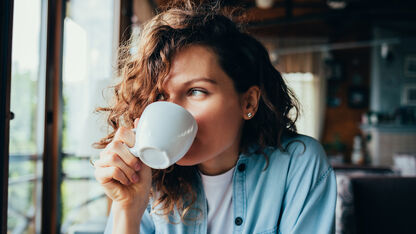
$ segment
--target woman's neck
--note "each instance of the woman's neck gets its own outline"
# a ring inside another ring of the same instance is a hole
[[[202,174],[209,175],[214,176],[212,175],[217,175],[222,174],[235,166],[238,160],[238,155],[239,157],[238,150],[238,145],[237,147],[233,146],[216,157],[213,158],[198,165],[198,168]]]

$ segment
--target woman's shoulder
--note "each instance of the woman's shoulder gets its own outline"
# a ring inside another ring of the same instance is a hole
[[[283,140],[282,145],[283,148],[285,152],[286,152],[292,156],[299,156],[306,155],[310,157],[318,157],[322,159],[326,158],[326,154],[320,142],[314,138],[309,136],[299,134],[297,135],[292,137],[288,137]]]
[[[305,176],[309,175],[313,177],[318,177],[323,176],[331,170],[331,166],[329,165],[325,151],[319,141],[309,136],[299,134],[292,137],[286,137],[282,142],[282,146],[283,150],[275,148],[269,148],[270,161],[272,165],[274,161],[280,161],[278,160],[274,160],[274,158],[284,157],[287,159],[288,173],[289,176],[299,173],[303,173]]]
[[[307,157],[312,158],[316,157],[319,159],[326,159],[326,154],[320,142],[317,140],[309,136],[298,134],[297,135],[283,138],[281,143],[281,147],[270,146],[265,148],[264,151],[270,158],[275,157],[277,158],[282,156],[293,157]]]
[[[261,172],[265,168],[269,168],[271,173],[274,171],[286,171],[289,176],[293,173],[299,173],[324,174],[327,170],[331,168],[328,162],[325,151],[319,141],[311,137],[305,135],[297,134],[296,136],[284,137],[281,143],[281,147],[272,146],[266,147],[261,151],[264,153],[253,153],[258,157],[248,157],[258,168],[262,168]],[[251,147],[254,152],[258,151],[258,147]]]

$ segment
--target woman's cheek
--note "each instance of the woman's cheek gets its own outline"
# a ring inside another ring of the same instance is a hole
[[[204,121],[205,123],[204,117],[201,113],[201,112],[194,111],[190,111],[190,112],[193,116],[196,121],[198,128],[197,136],[198,136],[200,131],[204,131],[203,130],[205,124]]]

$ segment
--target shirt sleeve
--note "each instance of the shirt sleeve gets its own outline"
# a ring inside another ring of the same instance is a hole
[[[150,214],[150,204],[143,214],[140,226],[140,233],[145,234],[151,234],[155,233],[155,229],[153,221]],[[109,218],[108,216],[107,223],[105,229],[104,234],[111,234],[113,229],[113,213],[111,209],[110,213]]]
[[[307,138],[302,144],[298,142],[294,143],[289,152],[292,152],[290,165],[288,173],[285,197],[283,203],[283,210],[280,220],[278,233],[284,234],[289,233],[293,234],[310,233],[318,233],[322,234],[331,233],[335,233],[335,218],[336,196],[336,183],[334,171],[327,161],[325,152],[320,144],[316,140]]]

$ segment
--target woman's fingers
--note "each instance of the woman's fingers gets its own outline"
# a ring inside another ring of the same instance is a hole
[[[138,175],[136,174],[136,170],[135,170],[130,167],[122,160],[118,154],[114,153],[109,153],[104,155],[94,163],[98,167],[115,167],[121,170],[121,171],[132,183],[136,183],[138,180]]]
[[[137,171],[140,170],[142,164],[139,159],[132,154],[131,153],[128,149],[128,147],[133,147],[135,143],[135,135],[131,129],[120,127],[117,131],[113,140],[106,148],[108,151],[117,153],[123,160],[126,164],[130,166],[132,169]]]
[[[142,165],[141,161],[130,152],[127,145],[126,146],[123,142],[116,140],[112,141],[109,146],[108,152],[115,153],[120,156],[121,159],[131,168],[136,171],[141,170],[139,169],[143,166]]]
[[[98,182],[102,184],[105,184],[114,180],[118,181],[122,184],[127,185],[131,184],[128,178],[126,176],[119,168],[115,167],[96,167],[95,174],[95,176]]]
[[[135,143],[135,135],[133,131],[131,129],[123,127],[119,127],[119,129],[117,130],[115,135],[113,141],[120,141],[130,147],[133,147]]]
[[[100,153],[100,160],[95,161],[96,173],[96,177],[99,182],[103,184],[111,181],[112,180],[118,180],[121,184],[128,185],[139,181],[139,177],[137,172],[142,168],[142,164],[140,160],[133,155],[131,153],[128,148],[134,146],[135,140],[135,136],[134,132],[130,129],[124,127],[120,127],[117,131],[111,143],[107,145],[105,149]],[[136,118],[135,122],[135,126],[137,126],[137,119]]]

